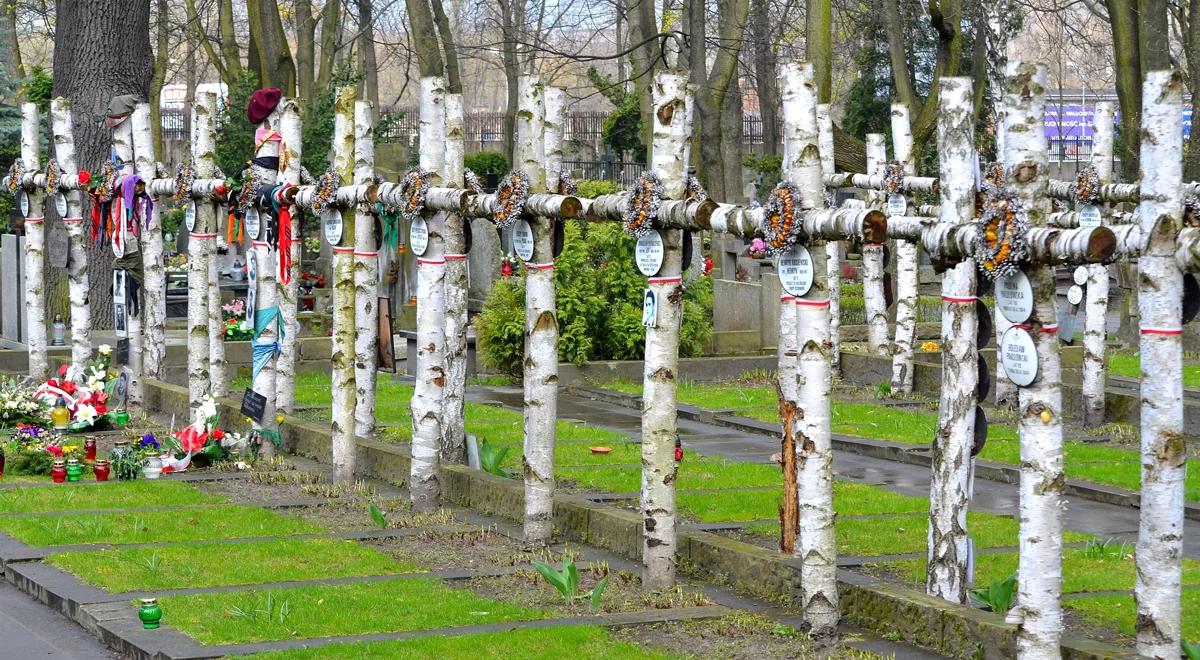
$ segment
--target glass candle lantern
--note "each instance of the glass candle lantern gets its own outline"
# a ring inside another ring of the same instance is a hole
[[[65,398],[59,396],[51,412],[50,416],[53,428],[58,431],[66,431],[70,422],[71,412],[66,406]]]
[[[56,314],[51,327],[51,346],[61,346],[65,345],[65,324],[60,314]]]
[[[158,629],[163,614],[161,606],[157,602],[155,598],[141,598],[138,615],[143,624],[144,629]]]
[[[109,460],[101,459],[95,462],[94,471],[96,481],[107,481],[110,473],[110,469]]]
[[[52,479],[54,483],[64,483],[66,480],[66,464],[64,460],[59,459],[54,461],[51,471]]]
[[[97,443],[95,438],[88,437],[84,440],[85,454],[85,460],[91,462],[95,462],[97,453]]]
[[[77,459],[68,459],[65,467],[67,480],[71,482],[77,482],[79,481],[83,471],[82,467]]]

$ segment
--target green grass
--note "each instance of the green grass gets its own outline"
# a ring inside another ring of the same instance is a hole
[[[782,482],[779,467],[762,464],[739,463],[718,457],[701,457],[693,454],[681,463],[676,485],[678,490],[699,489],[727,489],[766,486],[781,486]],[[579,468],[555,468],[556,478],[574,481],[580,488],[619,493],[637,493],[641,488],[641,467]],[[640,463],[640,453],[637,460],[632,462]]]
[[[237,544],[233,547],[217,543],[193,543],[152,548],[105,549],[100,551],[57,553],[47,558],[50,563],[79,577],[89,584],[114,593],[157,589],[202,588],[229,585],[259,584],[284,581],[349,577],[417,572],[423,569],[412,562],[396,560],[378,550],[354,541],[335,539],[281,539]],[[233,561],[217,559],[226,555],[235,556]]]
[[[1135,602],[1133,595],[1113,595],[1064,600],[1063,605],[1077,614],[1085,621],[1093,625],[1110,628],[1128,637],[1133,637],[1136,614]],[[1181,630],[1183,639],[1195,641],[1200,638],[1200,591],[1186,589],[1182,594],[1182,613]]]
[[[1137,353],[1128,353],[1112,351],[1108,355],[1108,371],[1114,375],[1124,377],[1141,378],[1140,358]],[[1183,383],[1185,387],[1200,388],[1200,363],[1185,361],[1183,368]]]
[[[134,508],[153,506],[182,506],[224,502],[224,498],[204,493],[185,483],[164,481],[130,481],[113,483],[109,485],[56,485],[42,487],[0,490],[0,514]]]
[[[681,493],[677,495],[677,504],[680,510],[690,514],[702,522],[728,522],[776,519],[783,495],[781,486],[778,490],[713,493]],[[880,487],[843,481],[834,481],[834,507],[840,516],[921,513],[929,510],[928,499],[897,494]]]
[[[324,372],[304,372],[295,374],[295,399],[298,405],[319,406],[328,406],[332,404],[331,374]],[[380,404],[391,403],[402,400],[406,402],[411,398],[413,386],[409,384],[393,381],[390,375],[385,374],[376,377],[377,399]],[[234,380],[230,385],[230,391],[237,393],[251,386],[251,379],[242,377]]]
[[[392,660],[397,658],[439,660],[446,658],[472,658],[476,660],[557,660],[568,657],[609,660],[667,659],[675,656],[612,637],[604,627],[579,625],[540,629],[520,629],[453,637],[426,637],[408,640],[333,645],[309,649],[268,652],[252,656],[254,660]]]
[[[549,612],[481,598],[467,589],[450,588],[440,580],[429,578],[414,578],[387,582],[318,586],[163,597],[160,601],[164,611],[163,621],[207,645],[360,634],[413,631],[449,626],[461,626],[545,618]]]
[[[324,531],[319,526],[298,517],[280,515],[264,509],[246,506],[221,507],[166,510],[119,514],[111,513],[87,515],[45,516],[25,516],[0,519],[0,530],[32,546],[79,544],[124,544],[154,542],[181,542],[201,540],[314,533]]]

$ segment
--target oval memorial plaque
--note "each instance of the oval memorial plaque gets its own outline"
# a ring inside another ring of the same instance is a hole
[[[55,206],[60,218],[65,218],[68,212],[66,196],[60,192],[58,192],[53,195],[53,199]]]
[[[658,231],[652,230],[638,238],[635,251],[635,258],[638,269],[644,276],[651,277],[657,274],[661,268],[664,258],[664,246],[662,238]]]
[[[251,207],[246,210],[244,221],[246,234],[249,240],[258,240],[261,228],[261,215],[256,207]]]
[[[342,238],[343,234],[343,219],[340,210],[332,208],[328,208],[322,212],[322,219],[325,237],[328,243],[332,246],[338,245]]]
[[[528,221],[524,220],[519,220],[513,225],[512,236],[513,250],[516,256],[522,260],[527,262],[533,259],[534,253],[534,235],[532,227]]]
[[[189,232],[194,232],[197,212],[196,202],[190,201],[185,208],[184,220],[186,228]]]
[[[1011,323],[1022,323],[1029,319],[1032,314],[1034,306],[1034,299],[1031,283],[1024,272],[1018,271],[1013,276],[996,279],[995,288],[995,301],[1000,311]]]
[[[779,256],[777,265],[780,281],[784,289],[790,294],[796,296],[805,296],[811,288],[814,276],[812,260],[808,250],[803,246],[797,245]]]
[[[1007,375],[1014,384],[1024,387],[1029,385],[1036,379],[1038,372],[1038,361],[1036,349],[1033,339],[1025,329],[1013,326],[1004,333],[1000,343],[1000,356]]]
[[[1098,207],[1089,204],[1079,208],[1078,213],[1078,226],[1081,228],[1093,228],[1101,226],[1102,222],[1102,216]]]
[[[1087,284],[1088,276],[1088,268],[1085,266],[1079,266],[1074,269],[1072,279],[1076,285],[1083,286]]]
[[[1084,293],[1083,288],[1078,285],[1072,285],[1067,292],[1067,299],[1070,305],[1078,305],[1083,301]]]
[[[30,210],[30,202],[28,194],[22,190],[17,192],[18,203],[21,215],[24,217],[28,217]]]
[[[418,256],[424,255],[428,248],[429,236],[428,227],[426,222],[423,217],[418,217],[412,221],[410,229],[410,245],[414,254]]]
[[[892,193],[887,200],[887,212],[889,217],[902,216],[907,212],[907,199],[902,195],[898,193]]]

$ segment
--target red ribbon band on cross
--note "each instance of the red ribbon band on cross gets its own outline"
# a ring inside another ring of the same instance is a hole
[[[252,241],[252,247],[259,247],[270,248],[270,244],[268,242],[255,240],[256,241]]]
[[[378,258],[379,254],[378,251],[354,251],[354,257],[373,258]]]
[[[808,300],[797,298],[794,303],[799,306],[818,308],[830,306],[830,300],[827,299],[823,300]]]
[[[28,224],[39,224],[43,222],[45,218],[43,217],[29,217],[25,218],[24,222]]]
[[[417,261],[418,264],[433,265],[445,265],[445,260],[443,259],[436,260],[432,259],[428,259],[418,258]]]
[[[682,281],[682,276],[665,276],[663,277],[654,277],[648,278],[648,284],[667,284],[678,283]]]
[[[459,261],[467,259],[468,255],[464,254],[446,254],[444,258],[448,261]]]
[[[1175,336],[1184,334],[1182,328],[1162,328],[1148,327],[1140,329],[1140,334],[1145,335]]]
[[[67,218],[63,218],[63,222],[66,223],[82,222],[84,218],[80,217],[69,217]]]
[[[796,296],[786,295],[781,295],[780,299],[780,303],[793,302],[796,300]]]
[[[541,264],[526,263],[525,266],[527,269],[538,270],[549,270],[553,269],[555,265],[553,261],[549,263]]]
[[[215,233],[190,233],[189,236],[190,238],[199,239],[215,239],[218,235]]]
[[[975,297],[959,297],[944,295],[940,296],[944,302],[964,304],[972,304],[978,299]]]
[[[353,246],[343,247],[335,246],[331,248],[334,253],[343,254],[353,254],[355,249]]]

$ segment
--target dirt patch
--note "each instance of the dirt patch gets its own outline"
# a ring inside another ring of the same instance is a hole
[[[477,528],[466,530],[427,529],[413,536],[373,541],[368,543],[397,558],[414,562],[432,571],[445,570],[476,570],[485,568],[521,566],[529,565],[532,555],[523,551],[520,543],[491,530]]]
[[[579,594],[589,594],[605,576],[610,576],[606,587],[602,592],[597,613],[635,612],[712,605],[713,601],[700,592],[680,586],[661,591],[643,591],[638,574],[628,571],[610,571],[606,563],[601,562],[579,570]],[[500,577],[474,579],[463,585],[483,597],[508,601],[532,608],[548,609],[565,616],[588,614],[592,612],[589,598],[579,598],[571,605],[566,604],[562,595],[533,568]],[[561,568],[560,564],[555,563],[556,568]]]
[[[760,658],[823,658],[829,660],[862,660],[881,657],[843,646],[820,653],[808,640],[806,634],[789,625],[778,623],[756,615],[739,613],[717,619],[694,621],[672,622],[614,629],[613,634],[620,638],[673,653],[695,657],[756,660]]]

